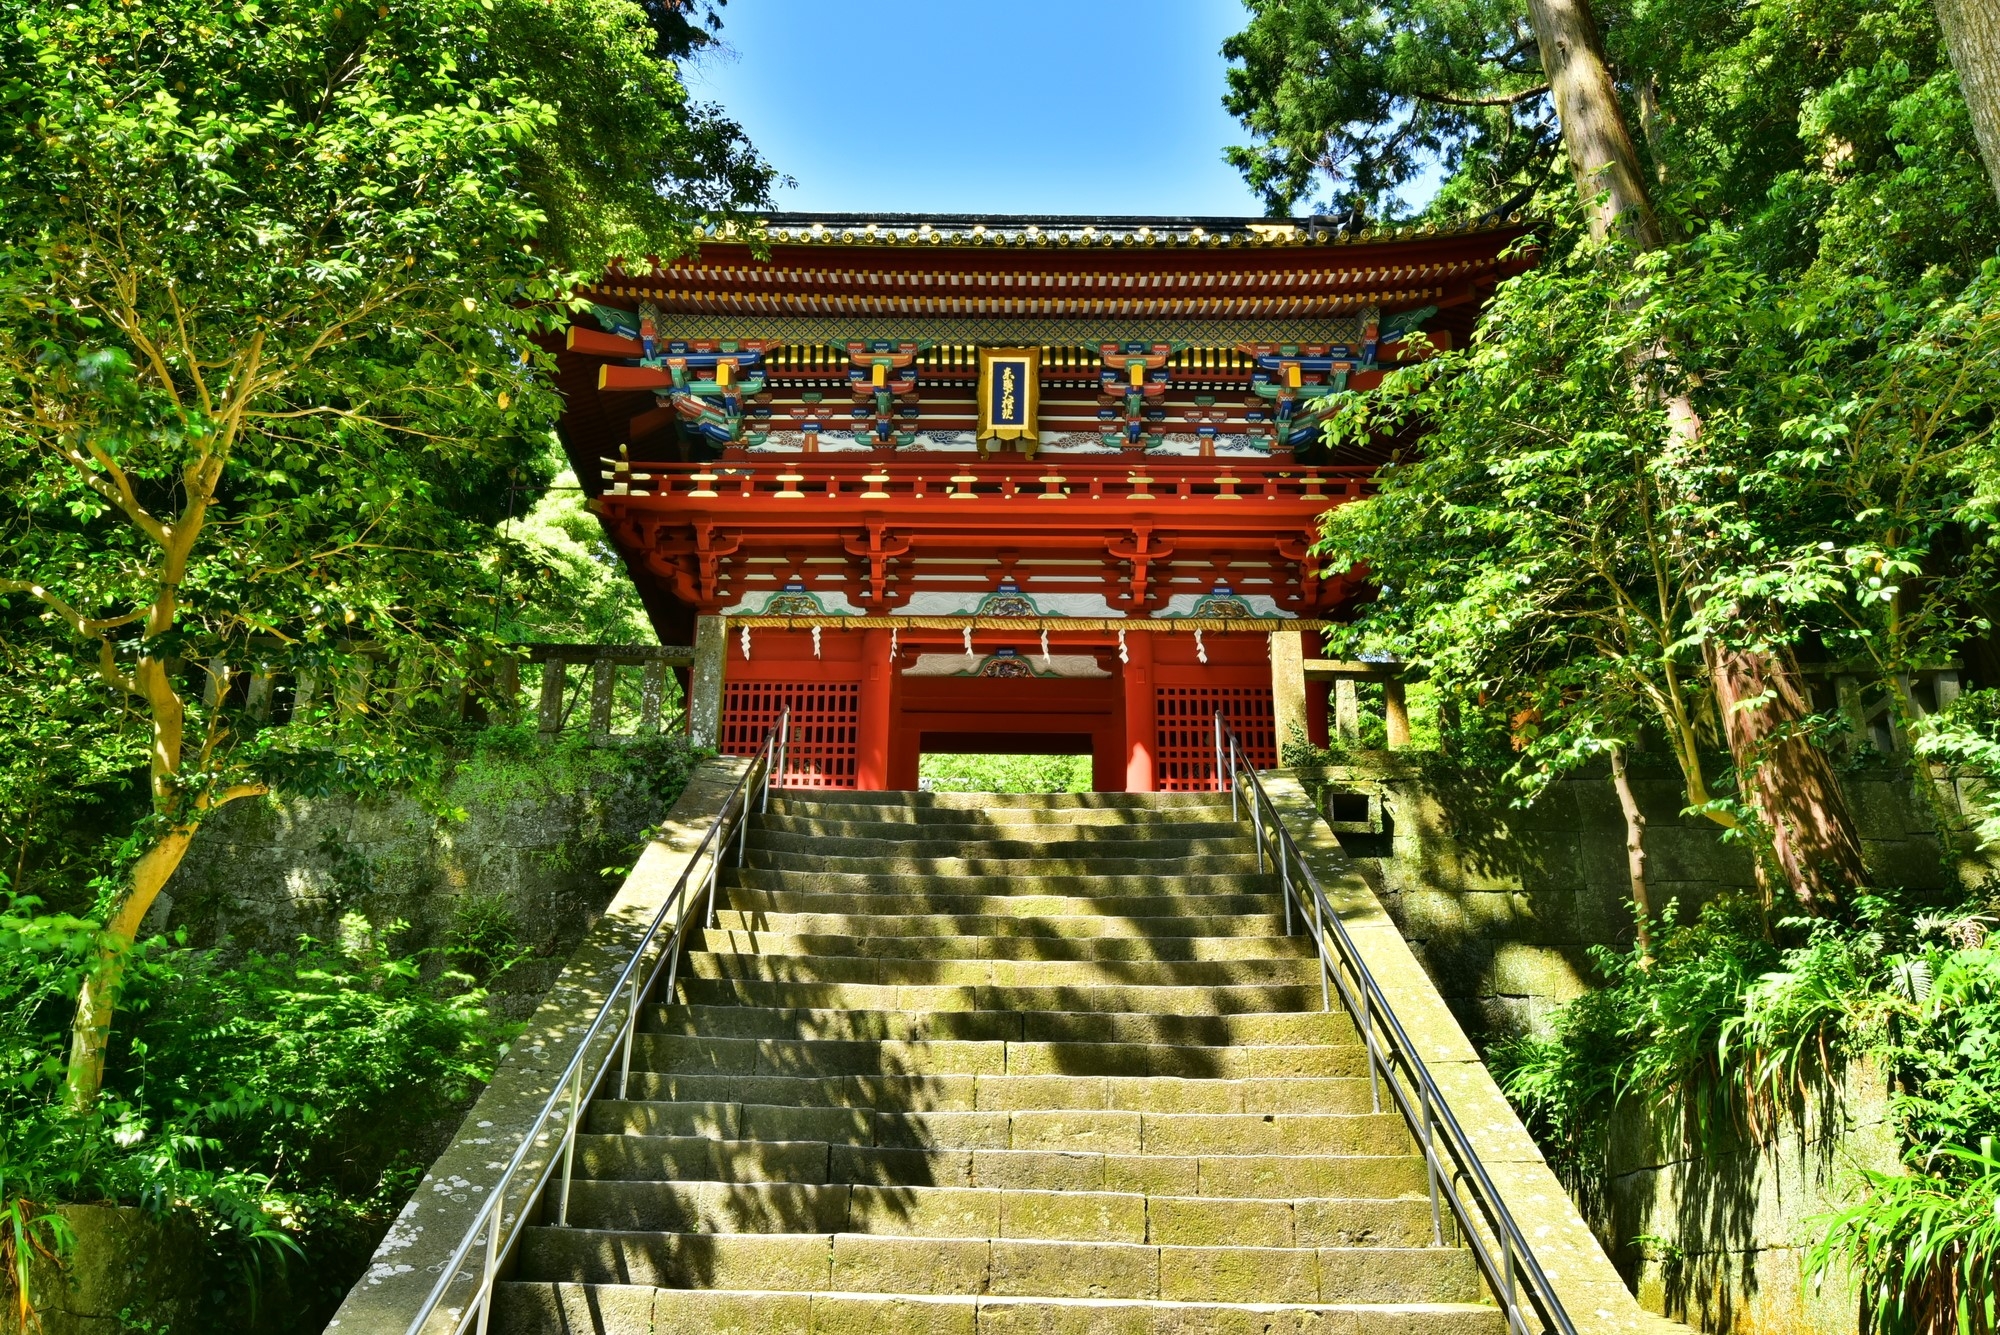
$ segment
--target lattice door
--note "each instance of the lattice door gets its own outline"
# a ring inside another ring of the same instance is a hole
[[[852,683],[821,684],[800,682],[726,682],[720,750],[727,755],[753,755],[787,703],[793,708],[785,764],[778,783],[784,787],[853,789],[856,785],[860,686]]]
[[[1249,764],[1260,769],[1276,768],[1277,760],[1272,694],[1270,687],[1239,686],[1159,686],[1156,690],[1157,749],[1156,786],[1160,792],[1213,791],[1217,786],[1212,716],[1219,707],[1233,730]]]

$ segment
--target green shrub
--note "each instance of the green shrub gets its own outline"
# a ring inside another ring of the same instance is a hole
[[[1788,920],[1771,929],[1796,943],[1784,948],[1769,939],[1754,901],[1718,899],[1685,926],[1670,911],[1653,927],[1653,952],[1597,952],[1608,985],[1561,1008],[1548,1034],[1503,1043],[1492,1055],[1496,1076],[1587,1209],[1603,1186],[1609,1119],[1622,1102],[1667,1110],[1690,1152],[1744,1132],[1759,1140],[1836,1092],[1844,1065],[1864,1058],[1883,1073],[1908,1170],[1900,1175],[1860,1172],[1858,1202],[1817,1222],[1825,1233],[1809,1256],[1814,1274],[1844,1264],[1862,1279],[1868,1318],[1880,1335],[1990,1335],[1995,1330],[1996,1274],[2000,1274],[2000,1166],[1991,1147],[2000,1133],[2000,952],[1986,943],[1991,920],[1973,913],[1925,911],[1897,894],[1859,896],[1854,921]]]
[[[191,1212],[208,1230],[226,1285],[215,1297],[215,1319],[226,1326],[282,1266],[288,1305],[302,1329],[317,1329],[467,1102],[477,1092],[510,1035],[490,1014],[472,976],[396,948],[401,923],[378,929],[350,914],[336,944],[303,939],[291,953],[252,956],[234,965],[173,940],[140,943],[128,973],[125,1025],[103,1099],[90,1115],[69,1114],[60,1101],[64,1033],[82,963],[98,938],[94,923],[38,913],[32,900],[0,900],[0,1228],[14,1221],[29,1246],[53,1247],[62,1241],[38,1210],[53,1203],[106,1201]],[[14,1242],[0,1259],[20,1262],[22,1242]]]

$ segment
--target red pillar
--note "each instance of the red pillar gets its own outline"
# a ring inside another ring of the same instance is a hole
[[[1153,646],[1151,632],[1128,632],[1126,636],[1127,659],[1122,672],[1126,754],[1125,789],[1131,792],[1156,792],[1155,754],[1156,750],[1156,705],[1153,672]]]
[[[862,677],[857,723],[856,788],[863,790],[882,790],[888,788],[890,738],[893,727],[893,665],[890,660],[891,630],[871,629],[862,632]]]

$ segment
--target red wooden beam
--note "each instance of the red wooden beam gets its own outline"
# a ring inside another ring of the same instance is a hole
[[[643,345],[638,339],[573,325],[568,329],[567,350],[593,356],[615,358],[638,358],[644,355]]]

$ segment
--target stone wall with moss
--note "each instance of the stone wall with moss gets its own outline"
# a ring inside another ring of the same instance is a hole
[[[1860,1066],[1845,1071],[1838,1087],[1817,1087],[1796,1101],[1789,1117],[1760,1136],[1714,1129],[1699,1154],[1685,1148],[1680,1127],[1642,1107],[1626,1106],[1613,1124],[1603,1195],[1590,1212],[1616,1264],[1644,1306],[1719,1335],[1861,1335],[1860,1296],[1852,1277],[1835,1270],[1817,1282],[1807,1279],[1807,1256],[1825,1230],[1814,1219],[1851,1204],[1856,1170],[1896,1172],[1901,1148],[1889,1116],[1887,1092],[1875,1070]]]
[[[399,951],[457,942],[528,950],[531,956],[492,983],[500,1009],[526,1013],[611,898],[650,827],[684,787],[689,760],[677,737],[594,746],[581,733],[543,741],[531,729],[495,728],[484,733],[433,782],[369,796],[289,796],[232,804],[207,821],[153,911],[149,929],[184,929],[194,944],[240,951],[280,949],[306,934],[331,940],[344,914],[359,913],[378,929],[399,921],[409,925],[395,943]]]
[[[1541,1029],[1552,1009],[1595,985],[1592,946],[1630,947],[1633,933],[1623,822],[1607,770],[1556,781],[1529,807],[1513,807],[1477,776],[1436,755],[1373,753],[1302,773],[1344,828],[1342,843],[1357,860],[1468,1032],[1483,1050],[1499,1039]],[[1881,1083],[1866,1071],[1848,1071],[1840,1088],[1812,1091],[1784,1122],[1760,1136],[1723,1135],[1696,1150],[1649,1108],[1626,1105],[1615,1118],[1605,1173],[1577,1202],[1643,1306],[1718,1335],[1858,1335],[1859,1293],[1838,1275],[1816,1286],[1803,1278],[1815,1217],[1846,1203],[1855,1168],[1893,1171],[1899,1155]],[[1872,759],[1842,774],[1875,883],[1923,890],[1993,876],[1991,864],[1962,855],[1966,792],[1947,777],[1925,792],[1904,767]],[[1750,853],[1704,818],[1688,816],[1678,772],[1659,758],[1640,756],[1631,765],[1634,788],[1647,818],[1648,889],[1656,911],[1677,900],[1684,920],[1718,894],[1756,888]]]
[[[1513,807],[1490,782],[1435,755],[1382,752],[1355,756],[1347,763],[1300,771],[1322,793],[1343,792],[1372,798],[1379,834],[1336,826],[1475,1043],[1537,1030],[1550,1009],[1592,985],[1591,946],[1630,946],[1632,926],[1623,819],[1607,772],[1588,772],[1553,782],[1530,807]],[[1640,755],[1629,766],[1636,794],[1646,815],[1649,894],[1656,912],[1676,900],[1685,919],[1718,893],[1755,887],[1751,854],[1704,817],[1682,815],[1686,802],[1678,771],[1662,758]],[[1941,786],[1938,806],[1927,802],[1902,767],[1874,763],[1849,770],[1843,777],[1872,870],[1883,884],[1935,889],[1955,873],[1946,844],[1938,836],[1942,804],[1952,801],[1951,789]]]

